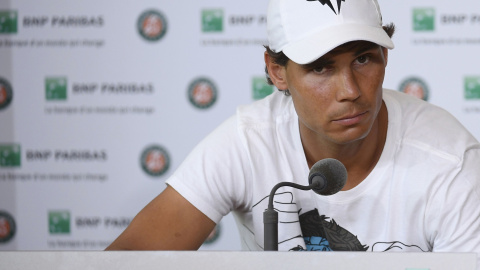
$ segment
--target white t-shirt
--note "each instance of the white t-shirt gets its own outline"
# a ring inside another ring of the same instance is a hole
[[[412,251],[480,252],[480,144],[457,120],[444,110],[418,99],[396,91],[384,90],[383,96],[388,112],[388,128],[385,146],[377,165],[366,179],[353,189],[328,196],[321,196],[311,191],[302,191],[287,187],[279,188],[274,198],[274,206],[279,213],[279,250]],[[239,107],[236,114],[221,125],[197,146],[167,182],[208,217],[217,223],[232,210],[235,216],[245,250],[263,250],[263,212],[267,207],[269,193],[275,184],[286,181],[308,186],[309,169],[300,139],[298,119],[291,98],[277,92],[248,106]]]

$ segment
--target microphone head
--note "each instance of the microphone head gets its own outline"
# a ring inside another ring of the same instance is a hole
[[[339,161],[335,159],[331,158],[327,158],[319,161],[314,164],[310,170],[309,176],[308,178],[310,186],[314,181],[319,183],[316,188],[311,189],[316,193],[322,195],[332,195],[338,192],[343,188],[346,183],[347,179],[347,171],[344,165]]]

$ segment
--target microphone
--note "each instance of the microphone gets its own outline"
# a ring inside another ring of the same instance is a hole
[[[319,195],[326,195],[324,196],[332,195],[338,192],[343,188],[346,183],[347,179],[347,171],[344,165],[339,161],[335,159],[331,158],[326,158],[315,163],[310,170],[308,180],[310,185],[317,184],[312,187],[312,190]]]
[[[304,186],[289,182],[282,182],[275,185],[272,189],[269,198],[268,208],[265,211],[263,215],[264,227],[264,251],[274,251],[278,250],[278,212],[273,209],[273,199],[277,189],[283,186],[288,186],[303,190],[312,190],[317,194],[326,196],[335,194],[343,188],[347,179],[347,171],[344,165],[338,160],[331,158],[323,159],[315,163],[310,170],[308,179],[309,183],[309,186]]]

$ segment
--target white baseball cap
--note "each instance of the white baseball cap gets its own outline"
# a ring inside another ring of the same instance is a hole
[[[275,52],[282,52],[293,61],[299,64],[311,63],[336,47],[345,43],[358,40],[369,41],[390,49],[394,49],[394,44],[382,27],[382,15],[377,0],[270,0],[268,8],[267,21],[267,30],[270,49]]]

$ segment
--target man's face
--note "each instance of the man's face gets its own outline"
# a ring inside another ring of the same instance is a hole
[[[306,65],[299,65],[290,60],[283,70],[287,86],[290,91],[299,120],[302,136],[314,136],[324,141],[342,145],[365,138],[369,133],[382,105],[382,87],[387,61],[387,50],[375,44],[368,42],[359,41],[345,44],[331,51],[314,62]]]

